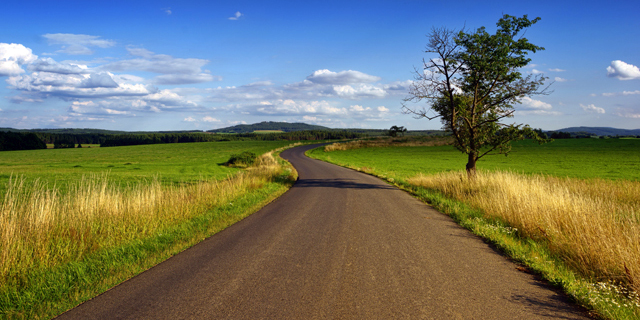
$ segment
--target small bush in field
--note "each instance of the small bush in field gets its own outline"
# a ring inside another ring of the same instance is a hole
[[[226,163],[226,165],[236,167],[246,167],[250,166],[256,161],[257,157],[256,153],[246,151],[239,154],[232,154],[230,158]]]

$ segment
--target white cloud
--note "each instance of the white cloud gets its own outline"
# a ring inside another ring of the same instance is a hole
[[[216,123],[221,122],[221,120],[208,116],[206,116],[202,118],[202,121],[205,122],[212,123]]]
[[[335,107],[330,103],[326,101],[295,101],[290,99],[284,100],[280,99],[275,101],[263,101],[253,107],[249,107],[251,113],[275,115],[300,114],[347,114],[347,109]]]
[[[544,72],[536,69],[532,69],[531,73],[534,74],[541,74]]]
[[[556,68],[551,68],[547,70],[550,70],[548,71],[557,72],[564,72],[567,70]]]
[[[601,95],[608,97],[614,96],[618,96],[623,95],[623,96],[630,95],[636,95],[640,94],[640,90],[637,90],[633,91],[626,91],[614,93],[604,93]]]
[[[96,36],[80,34],[57,33],[55,34],[46,34],[42,36],[47,39],[49,44],[54,45],[61,45],[62,49],[58,51],[61,52],[73,55],[87,55],[94,54],[90,47],[108,48],[113,46],[117,43],[112,40],[100,39],[100,36]]]
[[[553,107],[549,104],[538,100],[531,99],[530,97],[523,97],[520,101],[520,102],[523,107],[524,108],[528,109],[541,110],[551,110],[552,108]]]
[[[217,80],[220,81],[221,77],[212,75],[205,70],[203,72],[202,67],[210,62],[204,59],[188,58],[175,58],[169,55],[157,54],[142,48],[135,48],[129,47],[127,49],[132,56],[136,56],[141,58],[125,60],[109,63],[101,67],[101,69],[112,71],[142,71],[162,74],[153,79],[154,83],[162,85],[177,84],[186,84],[208,82]]]
[[[561,115],[561,113],[556,111],[551,110],[553,109],[551,104],[538,100],[532,99],[529,97],[524,97],[519,101],[521,105],[516,108],[519,115]]]
[[[69,108],[69,114],[75,116],[83,115],[106,116],[115,116],[132,115],[131,111],[123,110],[119,110],[110,108],[107,102],[95,103],[92,101],[74,101]]]
[[[605,110],[603,108],[597,107],[593,104],[587,105],[580,104],[580,107],[585,111],[589,113],[605,114]]]
[[[350,84],[365,83],[369,83],[379,81],[380,79],[379,77],[366,74],[358,71],[350,70],[338,72],[333,72],[324,68],[323,70],[318,70],[314,72],[309,76],[306,79],[314,83],[319,84],[345,85]]]
[[[171,15],[172,13],[172,12],[171,8],[164,8],[166,9],[162,9],[167,15]]]
[[[188,118],[184,118],[183,121],[186,122],[196,122],[197,120],[192,117],[186,117]]]
[[[556,77],[553,79],[557,82],[565,82],[569,80],[560,77]]]
[[[611,65],[607,69],[607,75],[610,77],[614,77],[620,80],[627,80],[640,79],[640,69],[636,66],[626,63],[620,60],[611,61]]]
[[[38,71],[46,72],[64,74],[78,74],[89,73],[87,66],[83,65],[74,64],[66,63],[59,63],[54,60],[50,58],[46,57],[47,58],[41,58],[34,61],[27,67],[29,71],[34,72],[40,72]]]
[[[241,12],[237,11],[234,15],[234,16],[227,18],[230,20],[234,20],[234,21],[239,19],[239,18],[244,15]]]
[[[389,110],[389,109],[383,106],[379,106],[378,108],[377,106],[377,110],[380,112],[388,112]]]
[[[625,118],[638,119],[640,119],[640,111],[626,108],[619,108],[615,114],[614,112],[614,115]]]
[[[357,99],[369,97],[378,98],[382,98],[386,96],[385,90],[379,87],[370,85],[360,84],[355,85],[337,85],[333,86],[333,93],[339,97],[349,99]]]
[[[113,79],[110,74],[106,73],[97,73],[99,74],[94,73],[89,75],[89,77],[84,79],[79,86],[79,88],[116,88],[119,86]]]
[[[20,44],[10,43],[12,44],[4,43],[0,43],[0,76],[9,76],[24,73],[24,71],[21,66],[32,62],[36,60],[37,56],[33,54],[31,49]]]

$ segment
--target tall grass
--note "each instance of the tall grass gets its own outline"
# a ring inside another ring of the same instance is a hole
[[[110,180],[107,174],[82,177],[82,181],[69,185],[65,192],[58,192],[55,187],[50,188],[37,180],[30,182],[22,177],[12,177],[0,209],[0,287],[20,287],[29,282],[29,275],[38,272],[46,272],[68,263],[76,262],[93,253],[124,245],[159,234],[165,230],[197,216],[213,208],[228,205],[243,194],[259,188],[267,183],[283,177],[284,168],[275,160],[270,152],[259,158],[255,167],[223,180],[207,180],[188,184],[163,186],[156,177],[133,185],[120,185]],[[12,307],[4,305],[2,309]]]
[[[506,172],[480,172],[476,179],[467,179],[465,173],[454,173],[450,172],[427,176],[419,175],[407,181],[412,184],[440,191],[447,196],[460,200],[483,211],[487,217],[498,217],[517,229],[521,236],[527,237],[547,243],[551,251],[560,256],[568,265],[588,278],[603,282],[611,281],[623,284],[640,292],[640,181],[583,180],[579,179],[538,176],[528,176]]]

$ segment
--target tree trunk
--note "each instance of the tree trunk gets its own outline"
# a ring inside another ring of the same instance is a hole
[[[468,177],[468,178],[472,179],[475,178],[476,174],[476,164],[477,160],[475,152],[470,152],[468,155],[468,162],[466,165],[466,169]]]

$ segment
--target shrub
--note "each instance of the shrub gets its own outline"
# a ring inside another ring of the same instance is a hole
[[[246,151],[239,154],[233,154],[230,158],[226,163],[227,166],[240,167],[247,167],[253,165],[257,158],[257,156],[255,153]]]

